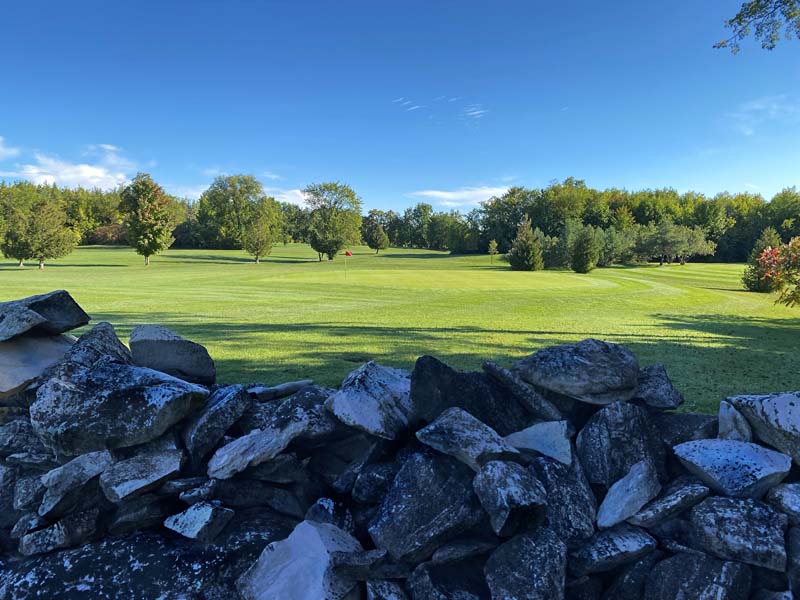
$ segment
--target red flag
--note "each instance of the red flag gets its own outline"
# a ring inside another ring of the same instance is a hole
[[[345,256],[349,257],[352,256],[352,252],[350,250],[346,250],[345,255]]]

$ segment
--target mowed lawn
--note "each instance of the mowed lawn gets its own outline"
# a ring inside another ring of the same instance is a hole
[[[146,269],[141,258],[128,248],[85,247],[39,271],[33,265],[20,270],[12,261],[0,262],[0,301],[63,288],[69,290],[95,321],[110,320],[125,341],[135,324],[160,323],[207,347],[218,365],[219,379],[224,382],[278,382],[306,377],[334,387],[358,364],[370,360],[409,369],[420,354],[431,354],[461,369],[478,369],[487,358],[505,365],[544,346],[594,337],[628,345],[642,364],[662,361],[687,400],[686,408],[711,412],[726,395],[800,388],[800,310],[776,306],[773,297],[740,290],[741,265],[703,264],[598,269],[588,275],[556,271],[524,273],[510,271],[504,263],[485,256],[453,257],[443,253],[396,249],[376,255],[367,248],[356,248],[345,269],[344,257],[320,263],[308,245],[277,246],[268,260],[257,266],[241,251],[171,250],[154,258]]]

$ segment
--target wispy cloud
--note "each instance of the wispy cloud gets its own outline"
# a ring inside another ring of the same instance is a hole
[[[448,100],[448,102],[455,102],[461,99],[461,96],[456,96],[454,97],[450,97]]]
[[[5,143],[5,139],[0,135],[0,161],[13,157],[18,155],[20,151],[19,148],[8,146]]]
[[[410,196],[426,198],[437,201],[437,205],[453,208],[476,206],[482,202],[488,200],[493,197],[503,195],[509,188],[505,186],[478,186],[476,187],[463,187],[453,190],[424,190],[412,192]]]
[[[399,97],[392,100],[393,103],[403,102],[404,101],[404,97]]]
[[[201,173],[206,176],[211,177],[215,177],[226,174],[224,170],[218,167],[210,167],[201,169]]]
[[[745,182],[747,183],[744,183],[744,186],[748,188],[756,191],[761,189],[760,186],[757,185],[749,182]]]
[[[262,176],[268,179],[273,180],[278,180],[282,179],[282,176],[271,171],[263,171]]]
[[[186,198],[192,200],[196,200],[209,188],[208,184],[188,185],[183,185],[165,184],[164,187],[168,193],[181,198]]]
[[[413,106],[406,108],[405,111],[408,112],[414,111],[419,109],[423,108],[423,105],[413,105]]]
[[[287,203],[294,204],[300,206],[305,206],[305,198],[302,190],[298,189],[270,188],[265,188],[265,192],[276,199],[277,201]]]
[[[461,115],[466,118],[473,119],[480,119],[484,117],[488,112],[488,110],[484,109],[482,105],[478,104],[472,104],[465,107],[462,112]]]
[[[735,130],[746,136],[752,136],[763,126],[770,122],[788,124],[800,124],[800,101],[784,94],[779,95],[765,96],[742,103],[733,111],[726,115]]]

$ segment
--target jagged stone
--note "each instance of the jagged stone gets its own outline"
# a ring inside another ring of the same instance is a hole
[[[435,565],[442,564],[450,564],[462,561],[467,559],[485,555],[494,550],[498,544],[493,540],[474,538],[464,538],[440,546],[433,554],[430,562]]]
[[[279,513],[301,519],[309,507],[303,504],[292,491],[279,487],[273,486],[265,482],[256,480],[233,479],[217,481],[213,497],[219,500],[225,505],[235,509],[259,506],[267,506]]]
[[[307,480],[309,475],[306,469],[306,460],[301,461],[294,453],[285,452],[280,454],[268,461],[247,469],[241,473],[241,477],[248,479],[256,479],[273,483],[286,484]]]
[[[144,454],[118,462],[104,471],[100,476],[100,487],[107,498],[111,501],[116,503],[142,493],[158,488],[163,482],[179,473],[182,465],[184,456],[181,450],[171,450],[163,452]]]
[[[604,529],[609,528],[635,515],[645,504],[651,500],[660,492],[661,486],[654,468],[649,461],[644,460],[634,464],[626,475],[611,486],[598,510],[597,517],[598,527]]]
[[[45,489],[42,501],[38,509],[38,514],[43,517],[51,518],[64,514],[73,508],[85,485],[91,480],[105,471],[115,462],[109,451],[103,450],[85,454],[75,458],[62,466],[52,470],[41,477],[41,482]]]
[[[179,499],[183,502],[190,505],[200,502],[215,499],[219,488],[219,480],[213,479],[206,479],[197,486],[193,488],[187,489],[179,493]]]
[[[36,453],[25,452],[8,455],[5,459],[6,465],[13,466],[22,472],[42,474],[59,466],[53,455],[48,453]]]
[[[778,571],[785,571],[787,558],[784,542],[784,536],[788,526],[788,518],[765,504],[749,499],[710,497],[690,510],[691,546],[725,560],[735,560],[756,566]]]
[[[346,505],[329,498],[320,498],[305,512],[305,520],[332,524],[341,529],[351,534],[355,534],[355,527],[352,513]]]
[[[547,501],[545,488],[528,470],[516,463],[497,461],[490,461],[484,465],[473,479],[474,490],[484,509],[488,513],[491,526],[496,535],[506,537],[513,535],[522,523],[529,524],[535,523],[543,518]]]
[[[57,290],[44,294],[32,296],[22,299],[0,303],[0,342],[4,342],[22,334],[35,330],[39,332],[51,335],[57,335],[82,326],[88,323],[90,318],[65,290]]]
[[[760,395],[749,395],[733,396],[725,399],[731,404],[747,419],[756,438],[791,456],[795,464],[800,464],[800,391]]]
[[[206,385],[213,384],[216,379],[216,367],[206,349],[201,345],[186,339],[164,327],[156,325],[141,325],[134,328],[131,333],[129,343],[134,364],[172,375],[183,380]]]
[[[476,472],[489,461],[519,458],[519,452],[490,427],[481,422],[463,409],[453,407],[443,411],[430,425],[416,432],[416,437],[423,443],[439,451],[452,456],[465,463]]]
[[[705,439],[714,438],[718,435],[718,421],[717,417],[695,413],[652,411],[649,416],[656,434],[662,441],[664,445],[670,449],[683,442]]]
[[[473,526],[480,520],[483,513],[472,488],[473,473],[469,468],[452,458],[419,452],[407,458],[394,480],[368,530],[376,546],[387,551],[395,560],[418,561],[428,557],[437,547]]]
[[[168,517],[164,522],[164,526],[188,538],[208,543],[217,536],[234,516],[234,511],[219,505],[207,502],[201,502],[191,506],[181,513]]]
[[[596,500],[589,484],[585,477],[579,461],[574,460],[569,467],[553,459],[540,457],[533,462],[530,468],[545,489],[547,500],[544,523],[558,535],[571,548],[592,536],[595,530],[596,510]]]
[[[39,529],[47,525],[48,521],[44,519],[34,512],[26,512],[19,518],[10,531],[9,536],[12,539],[17,540],[26,534],[37,529]]]
[[[110,361],[127,364],[132,364],[132,358],[129,350],[119,339],[113,326],[107,322],[100,322],[87,332],[82,335],[78,340],[68,351],[59,367],[62,369],[89,368],[101,361]]]
[[[545,421],[531,425],[525,429],[505,436],[505,441],[518,450],[524,457],[530,454],[537,455],[541,454],[557,460],[566,465],[570,465],[572,460],[572,449],[570,441],[570,423],[564,419],[556,421]]]
[[[18,337],[8,341],[0,341],[0,364],[4,366],[0,371],[0,401],[15,395],[61,360],[75,341],[72,336],[64,335],[56,336],[26,336]]]
[[[688,441],[673,448],[676,455],[687,470],[698,477],[707,485],[719,493],[736,498],[759,498],[785,478],[791,467],[791,458],[784,454],[767,449],[752,443],[718,439]]]
[[[604,596],[605,600],[645,600],[643,595],[649,574],[656,563],[663,559],[664,555],[658,550],[654,550],[638,560],[623,567],[620,572],[609,586]]]
[[[722,439],[727,439],[737,441],[748,442],[752,442],[752,430],[747,420],[733,405],[724,400],[720,402],[718,414],[719,426],[718,437]]]
[[[457,598],[461,600],[481,600],[489,597],[489,590],[481,570],[481,563],[473,559],[452,564],[436,565],[429,562],[420,564],[412,573],[406,584],[413,600],[447,600],[453,598]]]
[[[13,526],[17,519],[14,506],[16,475],[16,470],[0,463],[0,528]]]
[[[590,482],[607,488],[626,475],[634,464],[643,460],[649,461],[660,475],[663,471],[664,453],[662,445],[658,443],[654,429],[645,409],[629,403],[618,402],[606,406],[593,415],[579,433],[576,440],[576,452]]]
[[[634,398],[641,401],[648,407],[661,410],[678,408],[684,401],[682,394],[675,388],[663,364],[657,363],[646,367],[641,368],[638,374],[638,390]]]
[[[577,343],[545,348],[518,362],[513,369],[523,380],[540,388],[584,402],[592,404],[604,405],[632,399],[637,392],[639,367],[634,355],[623,346],[589,338]]]
[[[205,476],[196,476],[194,477],[188,477],[173,479],[165,482],[153,493],[163,496],[174,496],[198,487],[209,481]]]
[[[391,440],[407,430],[413,419],[413,409],[410,399],[410,372],[383,366],[371,361],[348,374],[338,391],[327,399],[326,406],[339,420],[348,425],[379,437]]]
[[[189,419],[182,431],[182,438],[193,466],[199,467],[202,460],[214,449],[225,433],[244,413],[252,401],[241,385],[232,385],[219,388],[210,395],[204,408]]]
[[[800,483],[790,483],[786,484],[780,484],[771,489],[767,494],[766,501],[776,509],[786,515],[792,525],[800,525]]]
[[[486,580],[493,598],[512,598],[522,600],[547,600],[564,597],[567,548],[554,532],[546,527],[541,527],[532,532],[518,535],[498,547],[489,558],[485,567]]]
[[[245,391],[258,402],[267,402],[287,397],[299,391],[305,387],[313,385],[313,380],[307,379],[279,384],[274,386],[269,386],[261,384],[254,384],[247,387]]]
[[[737,562],[722,561],[709,556],[682,553],[659,562],[653,569],[648,577],[644,597],[650,600],[747,600],[750,594],[751,580],[751,571],[748,566]]]
[[[535,417],[547,421],[558,421],[563,418],[557,407],[512,371],[499,366],[494,363],[487,361],[482,366],[484,372],[496,379],[513,397]]]
[[[20,538],[19,547],[20,554],[27,556],[46,553],[61,548],[66,548],[80,544],[88,540],[96,533],[99,514],[99,508],[92,508],[85,511],[74,513],[63,517],[56,523],[48,527],[25,534]]]
[[[35,474],[31,475],[21,475],[16,478],[16,482],[13,485],[13,510],[18,511],[35,511],[41,503],[46,489],[41,480],[41,474]],[[0,498],[4,495],[6,489],[9,489],[3,479],[2,470],[4,467],[0,466],[0,490]],[[0,504],[4,504],[1,500]]]
[[[395,463],[378,463],[365,466],[358,475],[353,485],[352,494],[353,499],[359,502],[366,503],[378,503],[383,498],[397,473],[399,466]]]
[[[418,359],[412,372],[410,395],[415,415],[421,423],[431,423],[447,408],[456,407],[461,408],[503,436],[519,430],[529,425],[530,413],[494,379],[483,373],[468,372],[464,373],[456,371],[442,362],[430,356],[423,356]]]
[[[116,535],[131,532],[135,530],[149,528],[159,525],[169,516],[182,507],[172,498],[159,497],[153,494],[146,494],[135,496],[118,504],[112,520],[109,525],[109,534]]]
[[[707,497],[710,492],[709,488],[701,483],[690,478],[683,478],[674,481],[668,486],[663,495],[645,506],[628,520],[631,524],[642,527],[649,528],[674,517],[697,504]]]
[[[366,582],[366,595],[367,600],[408,600],[408,596],[402,586],[398,582],[389,580],[371,580]]]
[[[0,457],[7,457],[14,454],[33,453],[47,453],[47,450],[41,442],[28,418],[22,417],[14,419],[0,427]]]
[[[315,598],[330,600],[341,600],[355,585],[355,580],[337,574],[331,567],[331,553],[336,552],[354,552],[363,550],[356,539],[333,525],[303,520],[294,530],[289,537],[281,541],[272,543],[265,548],[255,564],[238,579],[239,592],[245,600],[270,600],[278,598],[285,600],[304,600]]]
[[[609,571],[620,566],[637,560],[656,548],[656,541],[643,530],[628,524],[622,524],[612,528],[598,532],[583,545],[570,553],[570,568],[574,575],[578,576]]]

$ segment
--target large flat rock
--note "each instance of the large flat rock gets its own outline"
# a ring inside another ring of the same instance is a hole
[[[74,338],[66,334],[56,336],[24,336],[0,343],[0,401],[15,394],[44,373],[49,368],[61,361],[74,342]]]
[[[22,299],[0,303],[0,343],[32,331],[52,335],[57,335],[85,325],[90,321],[90,317],[86,314],[74,300],[69,293],[63,290],[59,290],[44,294],[32,296]]]
[[[214,362],[205,348],[201,345],[186,339],[165,327],[154,325],[139,325],[132,330],[129,342],[134,364],[166,373],[187,381],[209,385],[216,381],[216,370]]]
[[[800,391],[794,391],[762,395],[745,395],[728,397],[727,401],[743,415],[748,421],[756,438],[791,456],[795,464],[800,464]]]

